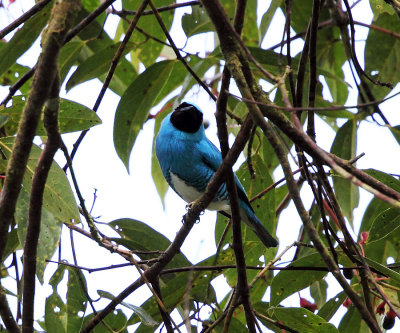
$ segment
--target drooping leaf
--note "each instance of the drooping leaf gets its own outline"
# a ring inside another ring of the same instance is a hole
[[[59,122],[59,129],[60,133],[66,133],[85,130],[102,122],[95,112],[83,105],[66,99],[60,99],[58,122]],[[0,116],[5,115],[9,117],[4,129],[6,134],[10,136],[16,134],[19,122],[25,106],[27,97],[23,95],[19,95],[12,98],[13,105],[0,111]],[[41,119],[38,125],[36,135],[46,136],[47,134],[43,124],[43,119]]]
[[[262,41],[270,26],[270,24],[275,13],[277,9],[281,4],[282,0],[272,0],[268,9],[263,15],[261,21],[259,29],[259,40]]]
[[[63,82],[69,71],[73,65],[77,62],[80,52],[85,45],[81,40],[76,39],[69,42],[62,47],[59,54],[58,59],[59,68],[60,82]]]
[[[318,307],[319,308],[323,306],[324,305],[326,301],[328,285],[324,279],[317,281],[313,282],[310,286],[310,293]]]
[[[394,85],[400,81],[400,41],[389,34],[380,32],[373,29],[369,29],[369,33],[367,38],[365,50],[365,70],[367,74],[382,82],[388,82]],[[373,24],[390,31],[396,32],[400,31],[400,23],[398,17],[395,15],[390,15],[386,13],[382,13],[373,23]],[[376,100],[382,99],[391,91],[389,88],[376,85],[372,85],[371,89]],[[376,56],[376,51],[379,47],[379,57]]]
[[[357,125],[355,120],[349,120],[338,130],[331,148],[331,153],[332,153],[346,160],[349,160],[355,157],[357,145]],[[359,198],[359,189],[348,180],[336,175],[333,178],[335,192],[339,203],[344,215],[351,221],[353,216],[353,209],[358,206]]]
[[[340,323],[338,328],[341,333],[359,333],[368,332],[369,330],[367,326],[363,320],[361,320],[361,318],[360,314],[356,308],[353,306],[351,304],[346,313],[343,317]]]
[[[273,279],[271,285],[271,305],[278,305],[283,300],[294,293],[308,287],[313,282],[321,280],[327,273],[326,271],[311,271],[307,270],[294,272],[289,270],[282,270]],[[299,259],[291,263],[289,267],[303,266],[308,267],[323,267],[325,266],[319,254],[315,253]]]
[[[45,187],[43,198],[43,208],[47,209],[55,218],[61,222],[71,222],[78,223],[80,219],[79,211],[67,177],[61,168],[53,161]],[[30,193],[33,175],[39,158],[42,151],[38,146],[33,145],[29,158],[22,185],[27,192]],[[0,149],[7,159],[10,157],[15,139],[14,137],[6,137],[0,139]]]
[[[25,22],[23,26],[15,33],[11,40],[4,45],[0,49],[0,77],[14,64],[17,62],[18,58],[22,55],[31,47],[33,43],[39,36],[47,22],[49,18],[51,7],[52,9],[53,2],[50,2],[45,8]]]
[[[114,127],[114,145],[118,155],[129,171],[129,157],[137,136],[144,122],[147,118],[151,108],[159,93],[168,79],[174,65],[175,61],[163,61],[154,64],[148,68],[133,81],[121,98],[115,114]]]
[[[43,284],[44,271],[47,265],[46,260],[50,260],[54,253],[58,247],[61,231],[62,223],[58,220],[46,209],[42,207],[41,218],[41,222],[38,246],[37,247],[36,274],[40,282]],[[18,225],[18,236],[21,247],[25,242],[26,233],[27,227],[29,203],[30,195],[24,188],[22,188],[18,198],[15,214],[15,219]]]
[[[322,318],[314,314],[310,311],[303,308],[288,308],[280,307],[274,309],[274,314],[280,322],[289,327],[299,332],[306,333],[330,333],[339,332],[337,328],[331,324],[327,322]]]
[[[66,89],[69,90],[73,87],[81,83],[100,76],[107,73],[110,68],[112,60],[121,44],[119,41],[118,43],[110,45],[92,55],[80,64],[67,82]],[[133,66],[122,56],[117,67],[124,67],[124,71],[128,77],[130,82],[135,78],[137,74]],[[122,86],[122,91],[127,88],[128,83],[125,79],[121,82],[121,78],[116,74],[111,80],[118,81],[118,84]],[[135,44],[129,42],[124,49],[123,56],[135,47]]]
[[[339,308],[343,303],[347,297],[347,295],[345,292],[341,292],[335,296],[325,303],[319,310],[317,314],[322,318],[328,321],[333,317]]]

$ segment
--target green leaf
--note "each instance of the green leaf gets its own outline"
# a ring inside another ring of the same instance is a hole
[[[273,279],[271,285],[271,305],[278,305],[283,300],[294,293],[308,287],[313,282],[321,280],[327,273],[326,271],[311,271],[307,270],[301,271],[282,270]],[[305,266],[308,267],[325,267],[325,266],[319,254],[315,253],[299,259],[291,263],[289,267]]]
[[[373,78],[382,82],[389,82],[395,85],[400,81],[400,41],[389,34],[373,29],[369,29],[369,32],[365,48],[365,72],[373,77]],[[396,32],[400,31],[400,25],[399,18],[395,15],[390,15],[386,13],[383,13],[372,23],[384,29]],[[386,87],[372,85],[371,89],[376,100],[384,98],[391,90]],[[376,51],[379,50],[379,57],[376,56]]]
[[[370,231],[368,241],[370,242],[379,240],[385,237],[389,234],[393,232],[397,232],[397,231],[400,226],[400,212],[398,208],[393,207],[384,211],[379,215],[378,215],[374,221]]]
[[[71,68],[77,61],[81,51],[85,44],[81,40],[76,39],[69,42],[62,47],[59,54],[58,58],[60,77],[60,82],[63,82],[68,73]]]
[[[116,309],[108,314],[102,321],[105,324],[99,324],[90,332],[95,333],[108,333],[113,332],[124,333],[128,333],[127,327],[127,317],[121,309]],[[95,314],[91,314],[86,317],[82,327],[84,327],[89,321],[93,319],[94,315]]]
[[[15,63],[2,75],[4,76],[0,76],[0,85],[5,86],[10,86],[12,85],[16,82],[26,73],[31,69],[27,66],[23,66],[17,63]],[[26,94],[29,92],[29,88],[30,82],[33,80],[29,79],[19,90],[24,94]]]
[[[318,308],[322,307],[325,303],[326,301],[328,285],[325,280],[319,280],[321,281],[316,281],[311,284],[310,287],[310,293],[318,307]]]
[[[281,6],[282,0],[272,0],[268,9],[263,15],[261,21],[259,29],[259,40],[262,41],[270,26],[272,19],[273,18],[278,7]]]
[[[389,128],[392,134],[398,143],[400,144],[400,125],[397,126],[391,127],[389,127]]]
[[[154,326],[159,324],[147,313],[143,309],[139,307],[123,301],[120,304],[128,308],[136,313],[139,317],[141,322],[147,326]],[[112,300],[116,297],[107,291],[97,290],[98,293],[100,297],[106,298]]]
[[[79,65],[68,81],[66,87],[67,91],[73,87],[81,83],[100,76],[107,73],[110,68],[112,60],[121,44],[119,41],[118,43],[110,45],[96,52],[96,53],[89,57]],[[127,82],[120,82],[121,80],[118,75],[114,75],[112,80],[117,81],[120,86],[121,84],[123,90],[126,89],[128,83],[132,81],[137,75],[136,71],[132,65],[122,56],[117,67],[124,67],[124,70],[129,77],[129,81]],[[126,55],[130,50],[134,49],[135,45],[134,43],[129,42],[124,49],[123,55]]]
[[[80,222],[79,211],[68,180],[62,169],[53,161],[45,187],[43,198],[43,207],[51,213],[55,218],[61,222],[69,222],[73,221],[76,223]],[[39,158],[42,151],[38,146],[33,145],[29,158],[22,185],[27,192],[30,193],[33,175]],[[6,137],[0,139],[0,149],[7,159],[10,157],[15,139],[14,137]]]
[[[130,41],[137,45],[135,52],[131,52],[144,64],[146,68],[154,63],[159,56],[164,46],[164,45],[157,40],[165,41],[166,39],[165,35],[158,22],[155,15],[148,15],[144,16],[141,16],[137,26],[146,33],[145,34],[138,31],[132,34]],[[159,12],[162,20],[168,31],[171,27],[174,15],[171,11]],[[137,10],[141,2],[134,0],[122,0],[123,8],[128,8],[131,10]],[[167,6],[171,4],[171,0],[155,0],[153,2],[156,8]],[[122,22],[125,32],[129,24],[124,22]]]
[[[45,324],[47,332],[63,332],[67,333],[72,332],[79,332],[83,326],[83,319],[82,317],[86,308],[87,298],[85,290],[87,290],[86,280],[83,274],[79,271],[72,268],[60,265],[49,282],[53,288],[53,293],[46,299],[45,312]],[[57,291],[59,283],[60,283],[66,270],[68,273],[66,300],[65,304]],[[82,282],[84,286],[80,286]]]
[[[337,328],[331,324],[327,322],[322,318],[303,308],[284,308],[280,307],[274,309],[274,313],[278,320],[283,324],[299,332],[304,333],[328,333],[339,332]]]
[[[357,125],[355,120],[349,120],[338,130],[331,148],[331,153],[332,153],[346,160],[349,160],[355,157],[357,144]],[[358,187],[354,185],[348,180],[336,175],[333,176],[334,189],[339,203],[343,213],[350,221],[352,221],[353,213],[353,209],[358,206],[359,198],[359,192]]]
[[[192,6],[192,14],[184,14],[181,21],[183,30],[188,38],[194,35],[206,32],[213,31],[214,27],[206,11],[203,7],[197,6]]]
[[[365,211],[363,217],[360,229],[360,233],[363,231],[370,231],[371,227],[377,216],[387,209],[391,207],[390,205],[377,198],[373,198],[370,202]],[[400,192],[400,181],[390,175],[380,171],[372,169],[365,169],[364,172],[380,181],[381,182],[395,190],[395,191]]]
[[[242,38],[246,45],[250,46],[259,46],[259,38],[257,22],[257,0],[247,0],[244,20],[242,34]]]
[[[379,16],[380,14],[385,13],[392,15],[395,15],[395,12],[393,8],[387,3],[383,0],[370,0],[371,11],[372,10],[374,14],[374,20],[376,20]]]
[[[361,333],[368,332],[369,330],[367,326],[363,320],[361,320],[360,314],[358,310],[353,306],[351,305],[348,309],[346,314],[343,317],[340,323],[338,328],[341,333]]]
[[[47,260],[51,259],[58,246],[61,233],[62,223],[58,220],[46,209],[42,207],[41,218],[41,222],[38,246],[37,245],[36,274],[40,282],[43,284],[44,271],[47,265],[46,259]],[[31,194],[22,188],[18,198],[15,214],[15,219],[18,225],[18,237],[21,245],[25,244],[26,233],[28,218],[28,214],[30,195]]]
[[[52,9],[52,3],[49,3],[47,6],[27,21],[24,24],[20,29],[18,29],[12,39],[0,48],[0,77],[14,64],[16,63],[18,58],[22,55],[31,47],[33,43],[39,36],[47,22],[49,18],[51,7]]]
[[[60,99],[58,123],[59,121],[59,129],[60,133],[66,133],[85,130],[102,122],[95,112],[83,105],[66,99]],[[0,115],[7,115],[9,118],[5,126],[6,135],[10,136],[16,134],[18,127],[26,102],[27,96],[19,95],[12,98],[13,105],[0,111]],[[41,119],[38,125],[36,134],[42,136],[46,136],[47,134],[43,124],[43,119]]]
[[[168,79],[174,65],[175,61],[162,61],[155,64],[148,68],[133,81],[121,98],[116,111],[114,125],[114,145],[118,155],[129,171],[129,157],[137,136],[144,122],[147,118],[150,110],[159,93]]]
[[[365,262],[366,260],[367,264],[388,277],[394,280],[391,281],[394,282],[393,281],[397,282],[397,286],[400,282],[400,274],[393,270],[367,257],[365,257]]]
[[[148,251],[164,251],[171,243],[166,237],[142,222],[135,220],[125,218],[127,219],[120,219],[110,222],[109,224],[121,237],[120,239],[112,239],[131,250]],[[178,253],[173,259],[167,267],[179,267],[192,265],[191,264],[182,253]],[[153,254],[139,254],[142,260],[153,258]]]
[[[327,321],[329,321],[336,313],[339,308],[343,303],[347,297],[347,295],[345,292],[341,292],[332,298],[321,307],[318,312],[318,316],[319,316]]]

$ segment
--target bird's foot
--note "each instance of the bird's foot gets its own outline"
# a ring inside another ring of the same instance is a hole
[[[195,201],[188,203],[185,207],[187,211],[191,210],[194,205],[195,205],[196,201]],[[204,214],[205,213],[204,209],[201,213],[200,211],[199,217],[197,218],[195,223],[199,223],[200,221],[200,216]],[[184,222],[183,219],[182,222]]]

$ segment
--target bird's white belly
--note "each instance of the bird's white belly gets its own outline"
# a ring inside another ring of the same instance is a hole
[[[188,185],[181,179],[176,175],[170,171],[171,181],[174,188],[179,195],[188,203],[192,202],[201,197],[203,193],[198,191],[197,189],[193,187]],[[224,200],[220,201],[212,201],[206,209],[213,210],[230,212],[230,206],[228,200]]]

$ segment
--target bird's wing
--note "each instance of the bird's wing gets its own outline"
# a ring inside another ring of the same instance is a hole
[[[211,169],[212,169],[214,173],[218,169],[222,162],[222,158],[221,153],[218,149],[210,140],[206,139],[201,141],[200,148],[203,162]],[[251,211],[253,211],[247,196],[243,187],[236,175],[234,175],[238,196],[241,201],[250,207]],[[228,196],[226,189],[226,184],[224,183],[218,191],[218,196],[221,197],[227,198]]]

